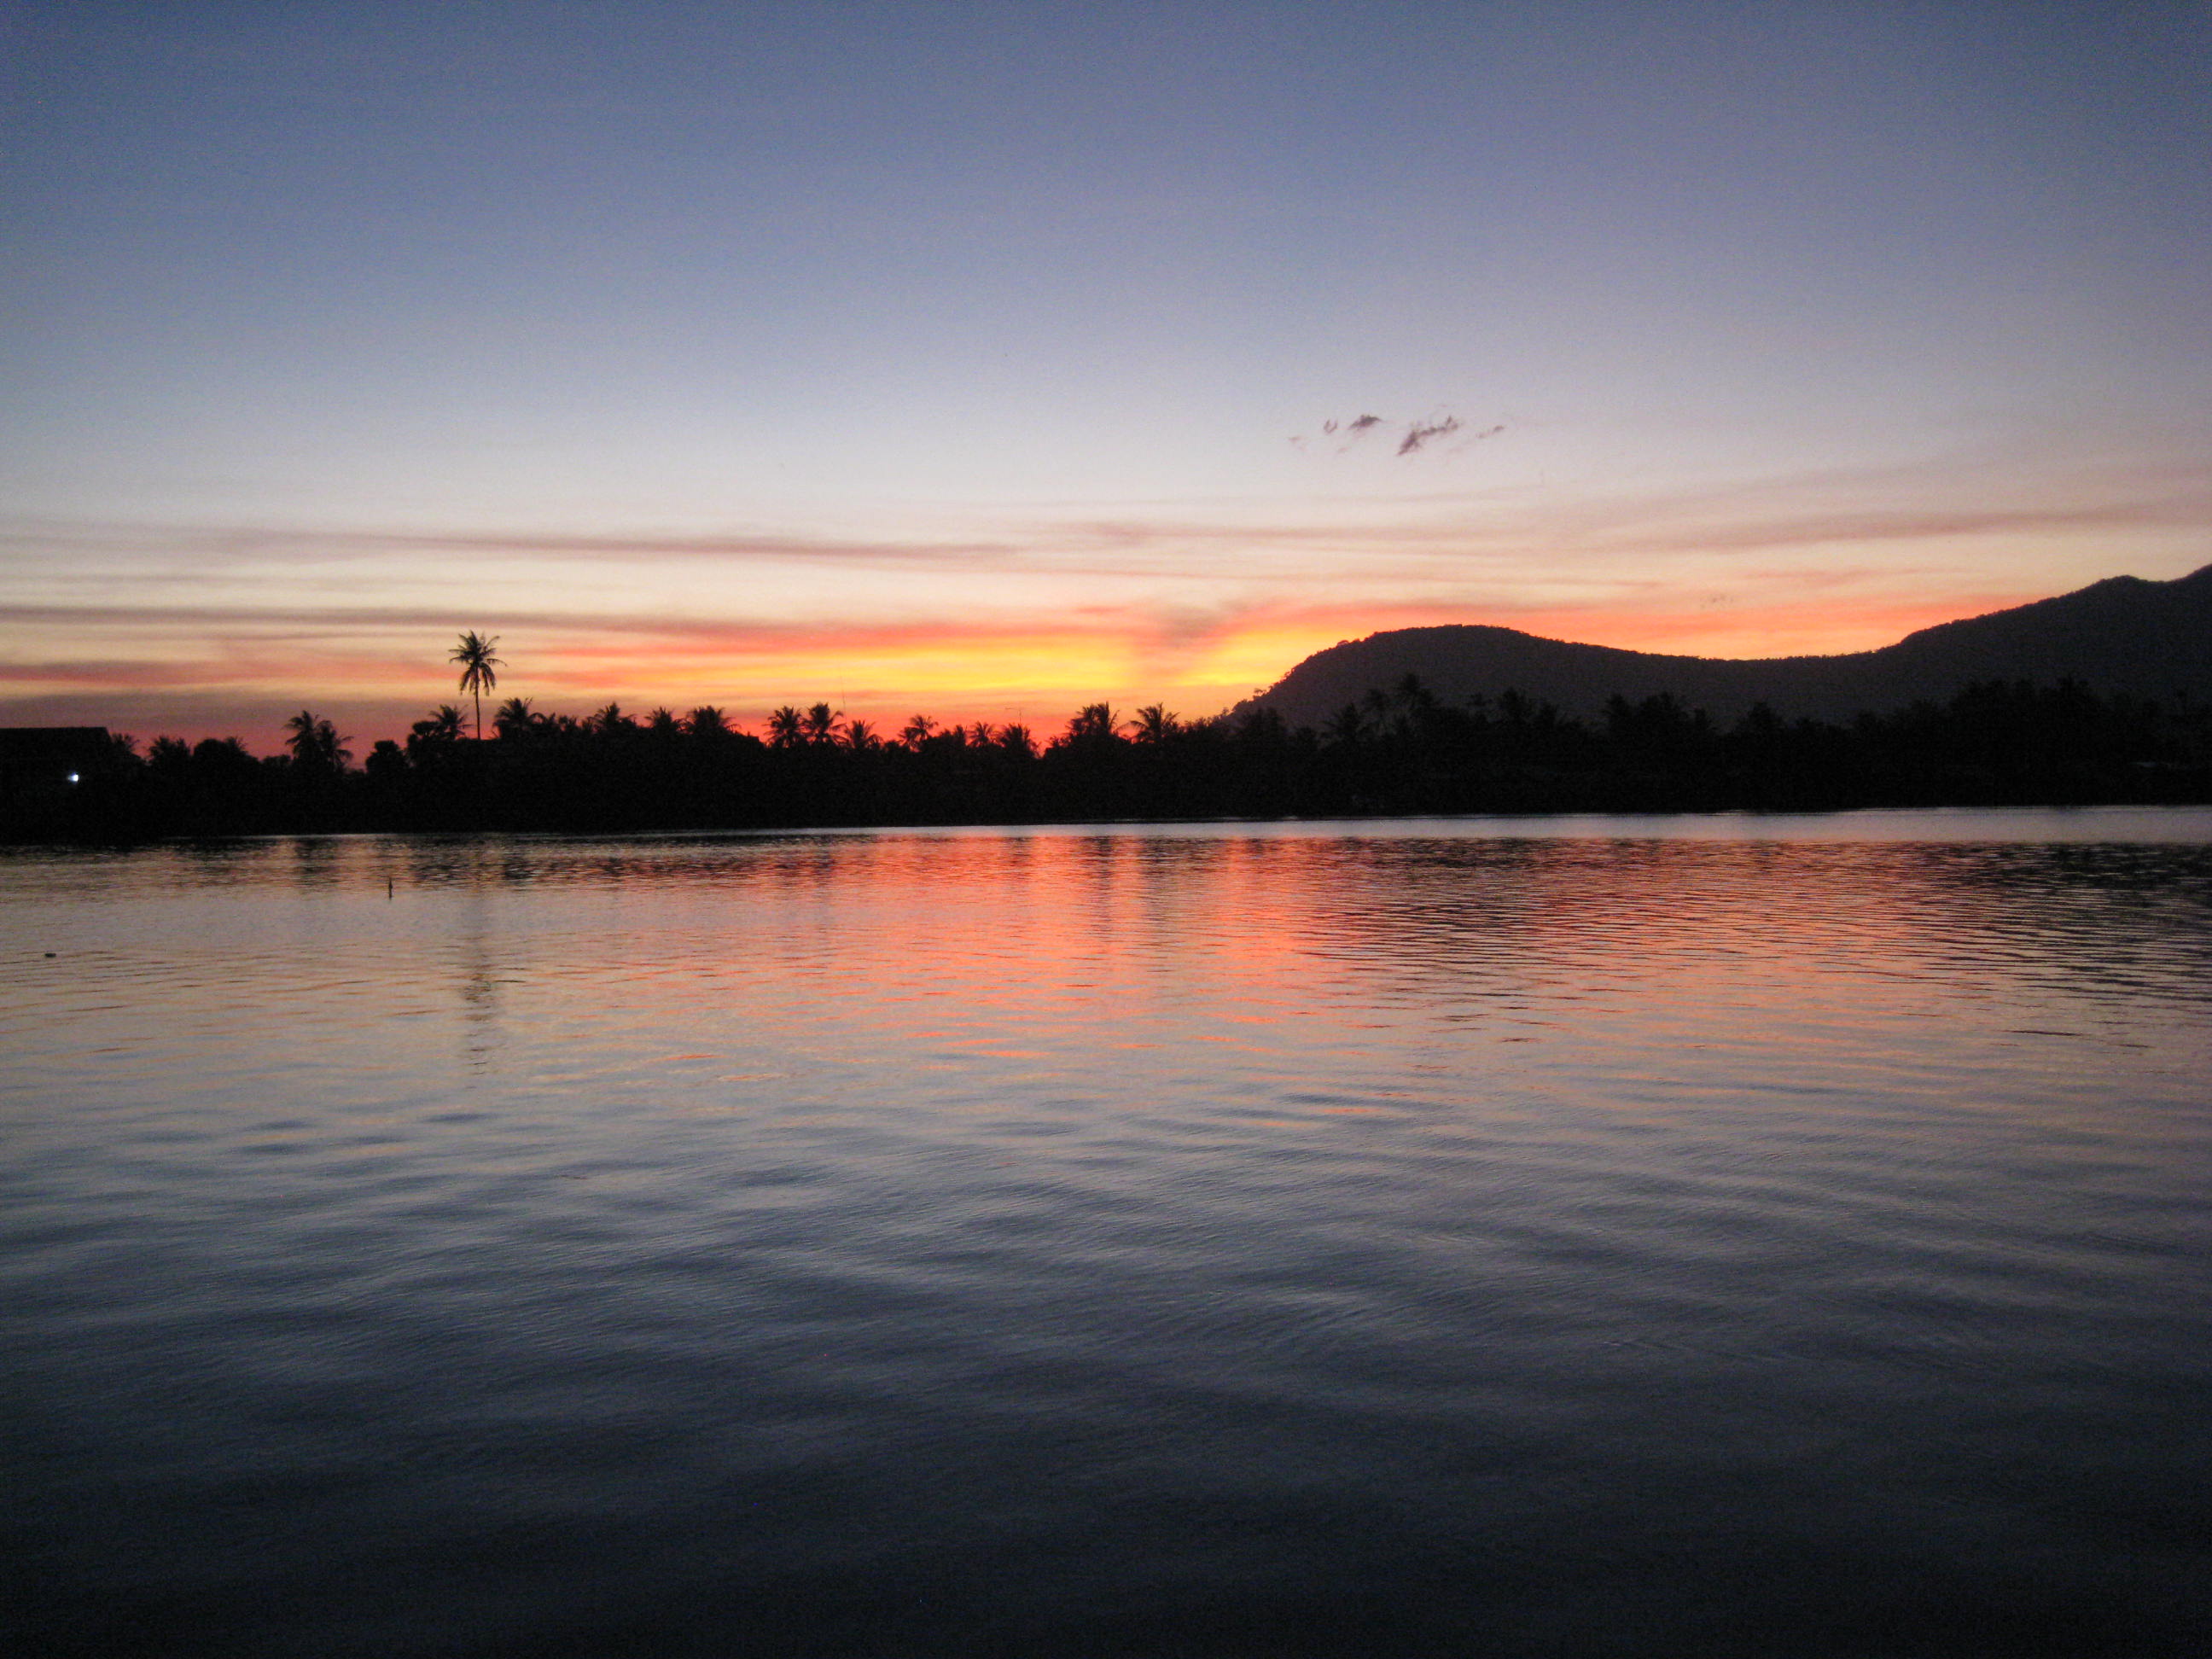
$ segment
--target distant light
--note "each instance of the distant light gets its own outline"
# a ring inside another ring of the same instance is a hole
[[[67,775],[67,781],[74,786],[81,781],[81,775],[76,772],[72,772]]]

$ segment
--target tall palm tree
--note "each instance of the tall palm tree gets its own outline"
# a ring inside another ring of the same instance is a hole
[[[472,695],[475,700],[475,720],[477,740],[483,739],[481,700],[483,692],[495,689],[497,684],[495,669],[506,665],[492,653],[498,636],[483,637],[472,629],[463,633],[455,648],[449,654],[449,661],[462,665],[459,683],[459,690]]]
[[[825,702],[817,702],[808,708],[802,719],[808,743],[817,746],[827,746],[834,742],[839,732],[840,713]]]
[[[771,746],[779,749],[793,749],[800,746],[805,739],[805,718],[794,706],[784,705],[773,711],[768,721]]]

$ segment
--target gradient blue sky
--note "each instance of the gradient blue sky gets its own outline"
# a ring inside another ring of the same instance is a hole
[[[857,713],[1057,720],[1096,696],[1212,712],[1329,641],[1413,621],[1493,621],[1560,637],[1730,656],[1850,648],[2118,573],[2171,578],[2212,558],[2212,9],[2201,5],[0,5],[0,179],[9,246],[0,283],[0,722],[89,719],[139,732],[239,731],[259,746],[304,702],[366,739],[453,696],[444,652],[465,626],[501,635],[502,686],[554,708],[715,702],[750,720],[773,702],[830,697]],[[1461,425],[1401,455],[1412,422]]]

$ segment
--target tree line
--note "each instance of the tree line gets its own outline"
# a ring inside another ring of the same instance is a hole
[[[128,740],[44,817],[11,812],[12,837],[104,839],[336,831],[592,831],[1462,813],[1835,810],[1847,807],[2212,801],[2212,710],[2097,692],[2077,684],[1978,684],[1948,700],[1840,722],[1781,719],[1762,706],[1727,726],[1668,696],[1611,700],[1597,720],[1581,720],[1513,692],[1448,703],[1412,677],[1346,706],[1320,727],[1289,728],[1272,709],[1186,721],[1158,704],[1123,719],[1106,704],[1086,704],[1047,737],[1018,724],[943,724],[919,714],[894,732],[822,702],[778,708],[754,733],[710,706],[635,716],[612,703],[586,715],[544,712],[514,696],[497,707],[486,737],[458,706],[442,705],[357,759],[332,723],[304,708],[289,722],[283,752],[258,757],[236,738]]]

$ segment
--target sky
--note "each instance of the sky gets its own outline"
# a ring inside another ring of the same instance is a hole
[[[756,729],[769,707],[823,700],[896,726],[914,713],[1056,727],[1082,702],[1216,713],[1330,643],[1401,625],[1474,622],[1633,648],[1745,658],[1851,650],[2119,574],[2170,580],[2212,562],[2212,12],[2203,4],[1183,4],[0,3],[0,724],[79,723],[275,746],[284,716],[307,706],[365,744],[458,696],[447,653],[465,628],[499,636],[500,695],[568,712],[713,703]]]

